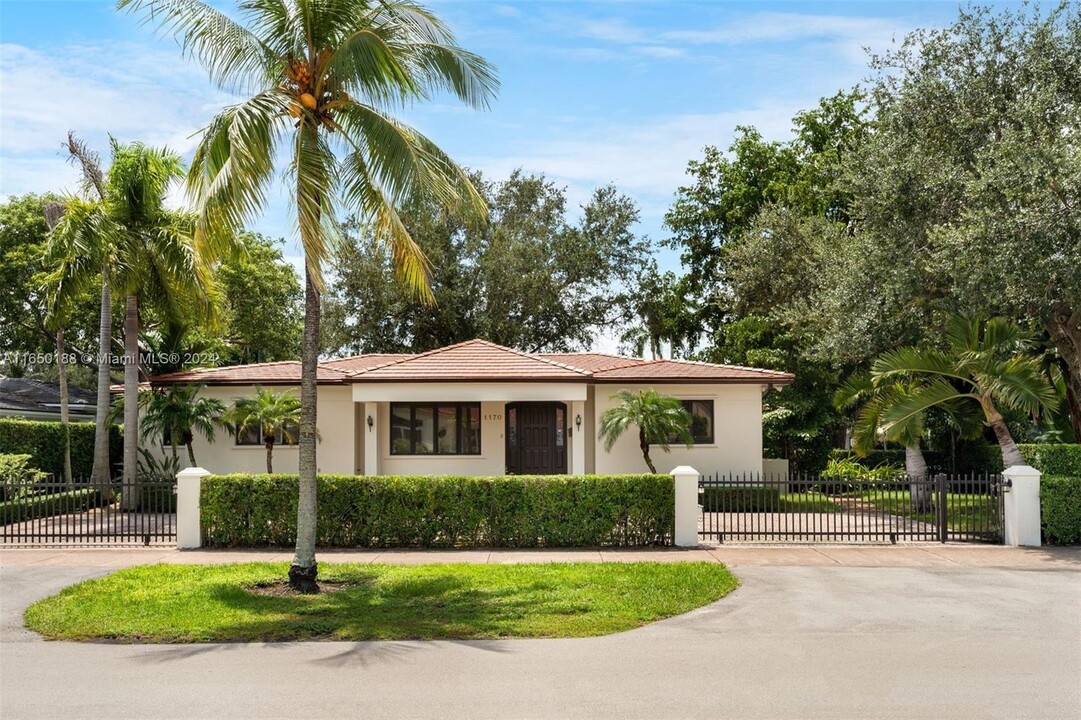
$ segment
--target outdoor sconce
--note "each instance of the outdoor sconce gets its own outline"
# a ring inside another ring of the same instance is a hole
[[[366,421],[367,426],[369,430],[370,433],[374,425],[374,420],[372,416],[368,414]]]
[[[575,418],[575,424],[577,429],[580,430],[582,423],[582,418],[581,414],[577,414]]]

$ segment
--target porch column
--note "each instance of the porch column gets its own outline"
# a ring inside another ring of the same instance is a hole
[[[365,402],[364,407],[364,416],[361,430],[364,435],[364,475],[379,475],[379,430],[380,426],[377,402]]]
[[[586,443],[587,439],[585,412],[585,403],[581,401],[572,401],[569,405],[569,416],[567,420],[568,428],[572,429],[571,440],[570,466],[569,470],[570,474],[585,474]],[[580,417],[581,425],[577,424]]]

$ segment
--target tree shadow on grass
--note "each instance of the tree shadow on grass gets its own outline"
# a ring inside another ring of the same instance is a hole
[[[361,571],[349,574],[350,587],[312,596],[291,595],[279,596],[256,594],[239,587],[222,585],[209,590],[213,599],[232,611],[238,611],[250,618],[244,622],[216,627],[213,633],[215,641],[267,641],[337,640],[356,641],[390,640],[481,640],[512,636],[527,636],[530,617],[536,614],[536,602],[528,597],[529,588],[478,586],[450,573],[418,578],[397,578],[379,583],[378,573]],[[588,603],[569,601],[556,604],[546,610],[547,615],[570,616],[591,611]]]

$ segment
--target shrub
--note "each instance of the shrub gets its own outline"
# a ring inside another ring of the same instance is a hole
[[[1081,477],[1081,444],[1020,444],[1019,448],[1026,462],[1031,466],[1048,475]]]
[[[1075,544],[1081,542],[1081,477],[1047,475],[1041,479],[1040,496],[1042,520],[1042,530],[1045,542],[1053,544]]]
[[[31,456],[26,454],[0,454],[0,500],[10,500],[22,497],[33,492],[29,487],[35,483],[42,482],[46,479],[46,474],[30,466]]]
[[[325,475],[318,477],[319,511],[316,543],[325,547],[527,547],[634,546],[667,543],[674,527],[674,485],[667,475],[466,477],[462,476],[359,476]],[[204,478],[201,495],[201,518],[204,540],[208,546],[246,547],[259,546],[288,546],[295,542],[298,479],[295,475],[237,474]]]
[[[13,418],[0,418],[0,453],[23,454],[31,456],[30,465],[59,479],[63,477],[64,465],[64,439],[62,423],[51,421],[36,421]],[[72,473],[75,478],[88,478],[92,472],[95,424],[91,422],[73,422],[69,424],[71,440]],[[122,454],[122,436],[117,426],[111,426],[110,431],[110,465],[116,466],[120,465]]]
[[[780,489],[776,487],[708,487],[702,489],[700,497],[704,509],[709,512],[717,511],[736,512],[778,512],[781,505],[781,496]]]

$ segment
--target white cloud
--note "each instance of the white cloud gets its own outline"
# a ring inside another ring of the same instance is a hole
[[[792,117],[804,104],[794,101],[790,104],[774,103],[752,108],[707,114],[684,114],[651,118],[633,123],[602,123],[583,129],[576,138],[527,141],[499,156],[474,156],[462,158],[466,164],[498,177],[503,177],[518,166],[530,171],[539,171],[569,184],[587,197],[593,187],[610,182],[639,198],[642,204],[659,200],[666,206],[676,188],[686,181],[685,172],[688,160],[700,157],[706,144],[726,147],[731,142],[736,125],[753,125],[769,140],[789,137]]]
[[[664,39],[696,44],[733,44],[764,41],[777,42],[791,42],[800,40],[830,38],[839,40],[856,41],[866,44],[891,38],[896,31],[902,33],[908,28],[901,21],[879,18],[798,13],[762,12],[708,29],[670,31],[662,34]]]
[[[109,133],[121,141],[137,139],[155,145],[165,145],[182,154],[190,153],[197,141],[196,133],[218,109],[232,100],[229,96],[212,88],[198,67],[181,60],[177,51],[156,50],[141,45],[114,43],[106,47],[68,46],[41,51],[10,43],[0,45],[0,133],[3,139],[0,195],[73,187],[78,173],[64,162],[60,145],[70,129],[105,156]]]

